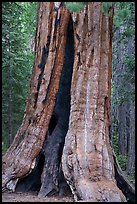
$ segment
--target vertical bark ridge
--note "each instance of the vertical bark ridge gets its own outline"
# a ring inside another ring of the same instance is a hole
[[[104,141],[105,145],[103,147],[103,155],[102,155],[105,160],[103,158],[103,162],[104,176],[105,177],[109,179],[114,179],[114,169],[112,169],[113,160],[112,159],[112,154],[110,150],[109,152],[110,144],[109,146],[108,128],[108,114],[109,114],[108,110],[108,106],[110,102],[110,101],[108,98],[108,71],[110,68],[108,67],[109,63],[109,40],[110,36],[108,34],[108,30],[109,28],[107,16],[104,16],[102,24],[103,29],[102,32],[102,55],[100,70],[100,77],[101,75],[100,81],[103,83],[100,83],[100,94],[99,98],[103,99],[102,100],[102,103],[104,103],[104,108],[103,106],[101,107],[105,110],[103,111],[102,112],[102,120],[104,120]],[[105,73],[105,74],[102,73],[106,72]],[[101,116],[101,111],[100,114]]]

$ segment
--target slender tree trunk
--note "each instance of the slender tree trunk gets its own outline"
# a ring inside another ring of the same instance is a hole
[[[123,155],[127,155],[127,141],[128,135],[126,129],[127,131],[127,126],[126,128],[127,122],[126,123],[127,116],[126,112],[128,105],[127,107],[127,102],[123,102],[122,100],[123,92],[122,86],[123,82],[123,77],[125,70],[124,60],[125,48],[124,42],[120,41],[119,42],[119,43],[117,55],[117,66],[116,64],[117,70],[117,101],[119,98],[120,104],[118,104],[117,112],[118,128],[118,143],[119,153],[121,153]],[[121,36],[124,30],[124,26],[123,25],[119,28],[118,37],[119,38],[121,38]]]
[[[127,174],[133,174],[131,173],[135,172],[135,168],[134,170],[135,166],[135,107],[133,103],[130,107],[130,136],[128,142],[128,159],[127,166],[126,170]]]
[[[126,171],[129,175],[135,173],[135,98],[134,94],[131,98],[130,100],[129,115],[129,130],[128,147],[128,160],[127,164]],[[131,56],[134,52],[135,54],[135,41],[134,37],[133,37],[129,39],[128,43],[128,47],[127,51],[129,56]],[[135,90],[135,81],[133,81],[135,73],[133,72],[131,76],[132,81],[129,82],[129,85],[128,90],[130,90],[133,95],[134,90]]]
[[[127,155],[128,150],[127,143],[128,134],[127,133],[127,103],[122,103],[124,104],[119,105],[117,110],[118,122],[118,135],[119,133],[118,140],[118,145],[119,153],[121,153],[123,155]]]
[[[9,59],[8,74],[8,81],[9,85],[8,100],[9,98],[8,103],[8,116],[9,114],[8,120],[9,136],[9,147],[12,142],[13,138],[12,139],[13,135],[12,128],[13,124],[12,119],[13,119],[12,114],[12,69],[10,55],[11,55],[10,51],[11,53],[10,44],[10,32],[7,36],[7,48],[9,51]]]

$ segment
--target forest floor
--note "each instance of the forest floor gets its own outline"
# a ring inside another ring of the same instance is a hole
[[[72,196],[67,197],[67,196],[62,197],[56,196],[47,197],[43,198],[38,198],[37,194],[35,193],[15,193],[9,192],[5,192],[3,193],[2,194],[2,202],[74,202],[74,200]]]

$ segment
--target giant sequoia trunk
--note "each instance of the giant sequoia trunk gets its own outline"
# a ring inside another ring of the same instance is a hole
[[[78,14],[70,14],[65,8],[63,3],[58,2],[59,9],[55,8],[53,2],[40,2],[38,11],[36,37],[35,42],[35,58],[29,92],[23,122],[16,135],[13,142],[3,158],[3,164],[2,185],[3,189],[10,188],[15,183],[14,187],[16,191],[24,191],[35,190],[39,191],[39,196],[52,195],[56,193],[60,194],[72,191],[75,200],[106,201],[125,201],[125,197],[116,185],[113,156],[110,142],[109,141],[110,117],[110,100],[111,78],[111,59],[112,55],[111,44],[112,17],[102,14],[101,7],[101,3],[91,3],[82,11]]]
[[[55,101],[59,86],[60,77],[62,70],[63,66],[65,49],[66,41],[66,37],[68,25],[70,18],[70,14],[64,7],[60,8],[60,15],[58,20],[57,18],[58,14],[54,9],[54,3],[46,3],[43,2],[39,4],[37,23],[36,35],[35,44],[35,58],[29,92],[27,102],[24,118],[22,124],[17,133],[12,144],[6,153],[3,158],[3,171],[2,184],[4,188],[8,182],[12,179],[19,178],[26,175],[30,171],[32,163],[41,150],[44,141],[47,134],[48,128],[52,114],[54,109]]]
[[[115,182],[114,175],[113,159],[112,150],[109,141],[110,115],[110,104],[111,60],[111,33],[112,25],[111,18],[102,14],[100,7],[100,3],[93,3],[88,6],[88,10],[85,9],[81,15],[76,16],[75,20],[77,24],[74,28],[75,40],[75,46],[77,50],[75,54],[71,92],[71,107],[69,125],[69,129],[66,137],[63,155],[63,170],[74,194],[76,200],[81,198],[85,200],[98,201],[106,201],[110,202],[115,201],[125,201],[123,196],[117,187]],[[79,31],[83,30],[83,32]]]

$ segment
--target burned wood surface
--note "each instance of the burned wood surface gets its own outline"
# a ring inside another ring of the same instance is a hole
[[[68,129],[70,109],[70,93],[72,73],[73,69],[74,53],[74,48],[73,23],[71,18],[67,30],[67,36],[63,68],[61,75],[58,93],[56,98],[55,107],[49,125],[48,131],[41,151],[39,155],[39,161],[36,167],[28,176],[23,179],[19,180],[18,185],[17,183],[16,192],[21,190],[25,192],[35,190],[39,188],[39,197],[44,197],[48,195],[49,196],[57,194],[62,195],[70,194],[71,192],[70,188],[65,179],[62,170],[61,162],[63,147],[64,147],[65,137]],[[41,172],[41,167],[43,169]],[[44,158],[44,163],[43,161]]]

